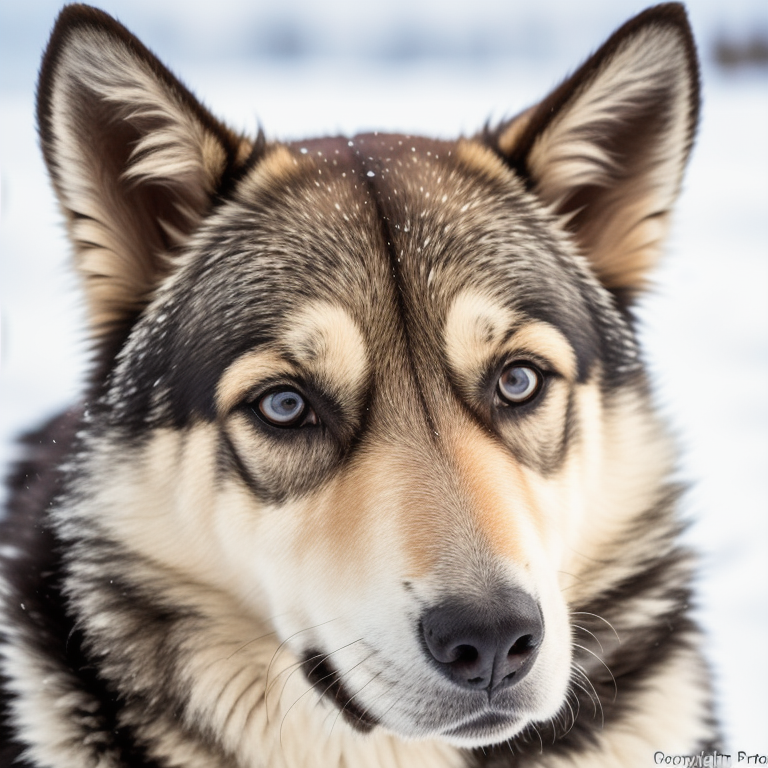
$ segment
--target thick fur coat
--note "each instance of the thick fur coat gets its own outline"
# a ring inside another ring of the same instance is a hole
[[[674,449],[652,405],[631,311],[659,257],[698,121],[699,89],[696,55],[685,11],[672,3],[650,9],[627,23],[553,93],[512,120],[456,142],[382,133],[285,143],[238,135],[216,120],[134,36],[101,11],[75,4],[61,13],[43,61],[37,102],[42,148],[66,222],[89,311],[95,363],[81,403],[26,439],[27,458],[13,471],[9,511],[0,528],[3,545],[0,624],[0,763],[28,768],[532,768],[609,768],[653,765],[653,753],[698,754],[719,746],[700,632],[688,613],[693,556],[680,546]]]

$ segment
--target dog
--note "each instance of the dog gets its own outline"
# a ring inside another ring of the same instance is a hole
[[[81,402],[26,438],[26,455],[12,473],[9,507],[3,525],[0,732],[2,764],[40,768],[395,768],[608,767],[653,765],[659,755],[716,755],[720,742],[702,636],[689,611],[695,556],[681,545],[674,447],[654,407],[638,344],[633,309],[657,263],[695,134],[699,109],[699,64],[683,6],[666,3],[635,16],[542,102],[471,137],[450,141],[379,133],[285,143],[237,134],[215,118],[130,32],[101,11],[79,4],[61,11],[42,63],[37,106],[42,149],[66,222],[88,310],[94,360]]]

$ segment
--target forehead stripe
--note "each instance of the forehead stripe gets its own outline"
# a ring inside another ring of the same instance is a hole
[[[374,149],[371,156],[366,154],[364,137],[356,136],[354,142],[356,146],[355,154],[364,172],[363,177],[373,199],[390,263],[390,274],[396,287],[395,294],[405,350],[409,364],[408,368],[412,372],[421,409],[427,422],[429,435],[434,439],[439,435],[434,416],[431,412],[424,393],[424,388],[427,384],[422,380],[421,369],[417,362],[413,347],[413,342],[408,332],[409,326],[409,313],[406,307],[404,297],[405,296],[403,270],[401,262],[396,251],[394,234],[391,230],[390,219],[384,208],[382,197],[385,193],[377,181],[377,173],[381,174],[382,170],[376,163],[382,159]],[[389,139],[395,141],[394,136]]]

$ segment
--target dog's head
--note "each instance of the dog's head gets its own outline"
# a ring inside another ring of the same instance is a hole
[[[63,12],[43,64],[38,116],[45,156],[68,223],[98,351],[77,496],[95,531],[160,574],[157,591],[212,594],[242,621],[274,632],[274,644],[301,664],[307,680],[359,730],[380,727],[405,738],[439,738],[464,747],[499,742],[563,710],[574,675],[571,610],[597,592],[589,572],[602,562],[602,590],[622,579],[634,518],[653,505],[668,464],[663,441],[650,413],[628,308],[658,256],[695,129],[698,101],[696,57],[683,10],[665,5],[633,19],[545,101],[493,130],[454,142],[375,134],[284,144],[239,136],[223,126],[128,32],[101,13],[78,5]]]

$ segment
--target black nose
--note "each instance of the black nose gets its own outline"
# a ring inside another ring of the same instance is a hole
[[[491,694],[515,684],[527,674],[543,639],[544,629],[540,610],[536,601],[525,592],[516,589],[506,591],[503,600],[493,600],[493,606],[458,598],[446,601],[426,611],[422,617],[422,631],[428,652],[438,664],[441,671],[458,686],[468,689],[487,689]]]

